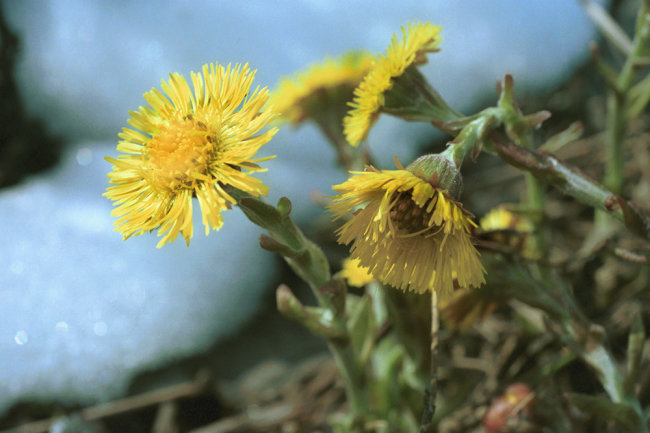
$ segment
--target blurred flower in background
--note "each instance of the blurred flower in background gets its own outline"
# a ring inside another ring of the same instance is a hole
[[[341,104],[345,106],[352,98],[352,93],[367,73],[374,62],[374,56],[362,51],[350,51],[339,57],[327,57],[324,61],[313,64],[304,71],[298,73],[294,76],[284,78],[273,93],[271,102],[283,118],[296,125],[310,117],[317,117],[332,107]]]

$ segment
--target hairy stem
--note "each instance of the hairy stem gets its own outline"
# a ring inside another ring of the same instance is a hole
[[[292,298],[285,287],[278,292],[278,306],[280,311],[289,312],[288,317],[296,319],[310,329],[317,331],[326,338],[346,388],[346,392],[353,415],[362,415],[368,413],[368,402],[363,369],[353,350],[345,315],[345,303],[346,291],[343,282],[332,279],[327,258],[320,247],[306,237],[290,218],[291,202],[286,198],[281,198],[276,208],[259,199],[246,194],[235,193],[240,208],[251,222],[267,230],[270,236],[262,235],[260,239],[260,246],[281,255],[296,274],[309,284],[324,313],[303,308],[297,299]]]
[[[515,145],[502,137],[493,136],[493,150],[507,163],[532,174],[536,178],[557,188],[566,194],[573,197],[586,204],[604,212],[623,222],[630,231],[646,239],[650,239],[650,217],[637,205],[614,194],[576,168],[565,163],[553,155],[528,149]]]

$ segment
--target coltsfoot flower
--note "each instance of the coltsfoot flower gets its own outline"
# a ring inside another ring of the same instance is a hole
[[[480,221],[480,229],[483,235],[493,241],[513,249],[524,257],[531,259],[536,259],[540,258],[540,253],[534,247],[534,243],[530,241],[531,237],[535,231],[535,226],[533,222],[529,217],[522,213],[514,212],[508,209],[507,205],[500,205],[490,210]]]
[[[177,73],[170,74],[169,82],[162,81],[163,93],[155,88],[143,95],[151,107],[140,107],[138,112],[130,112],[129,124],[135,129],[123,128],[117,150],[123,153],[116,158],[105,157],[114,167],[108,175],[110,186],[104,195],[115,202],[112,216],[118,216],[115,227],[125,238],[158,229],[158,236],[163,236],[157,246],[174,241],[180,232],[188,245],[193,233],[192,210],[194,196],[199,200],[206,236],[211,229],[218,230],[223,224],[221,212],[237,202],[225,189],[234,188],[254,196],[267,195],[268,187],[250,174],[266,170],[256,164],[273,157],[253,159],[259,148],[268,142],[276,132],[276,128],[260,132],[275,116],[272,107],[263,108],[268,99],[267,88],[250,90],[256,72],[250,70],[247,64],[224,67],[215,63],[203,66],[202,73],[191,73],[193,93],[184,77]]]
[[[401,76],[410,66],[423,64],[427,62],[426,53],[437,51],[441,40],[440,31],[442,27],[427,23],[409,23],[406,28],[402,27],[402,41],[398,40],[397,35],[394,35],[385,55],[380,55],[374,65],[354,92],[354,100],[350,103],[351,109],[344,119],[344,130],[347,140],[351,145],[356,146],[367,137],[370,128],[377,119],[385,102],[385,93],[393,87],[395,78]]]
[[[439,183],[440,179],[436,173],[427,176],[421,168],[425,165],[416,160],[410,167],[393,170],[378,170],[371,167],[364,172],[353,172],[354,176],[342,184],[333,187],[339,194],[333,198],[329,207],[337,220],[353,212],[353,216],[337,230],[338,241],[343,244],[351,244],[351,258],[359,260],[359,264],[368,268],[370,273],[378,280],[398,288],[418,292],[435,291],[442,296],[449,295],[454,289],[453,277],[457,276],[459,287],[477,287],[484,283],[484,270],[480,262],[478,252],[471,242],[470,231],[475,225],[470,215]]]
[[[534,225],[529,219],[522,215],[513,212],[507,209],[507,207],[502,205],[491,209],[480,221],[480,228],[485,231],[506,230],[514,230],[525,233],[530,233],[534,231]]]
[[[319,116],[333,117],[325,112],[339,109],[339,104],[344,110],[347,102],[351,99],[353,91],[360,83],[375,61],[374,56],[368,53],[360,51],[352,51],[336,58],[328,57],[323,61],[312,65],[303,72],[299,72],[294,76],[283,79],[276,90],[271,94],[271,102],[284,119],[294,124],[298,124],[308,118],[314,118],[318,121]]]

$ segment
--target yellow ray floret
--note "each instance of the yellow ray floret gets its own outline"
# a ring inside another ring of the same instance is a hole
[[[229,186],[255,196],[266,195],[268,187],[250,174],[266,170],[256,164],[269,158],[254,158],[259,148],[268,142],[276,132],[275,128],[260,132],[275,116],[272,107],[262,109],[268,99],[267,88],[250,90],[255,74],[247,65],[223,66],[216,64],[203,65],[202,73],[191,73],[193,92],[183,76],[177,73],[170,74],[170,81],[162,81],[162,92],[154,88],[143,96],[150,107],[140,107],[137,112],[130,112],[129,124],[135,129],[123,128],[117,150],[122,153],[116,158],[106,158],[114,167],[108,175],[110,186],[104,195],[114,201],[115,208],[111,214],[117,216],[116,229],[126,238],[156,229],[161,238],[158,247],[175,240],[180,232],[188,245],[193,234],[192,211],[193,197],[198,199],[206,235],[211,229],[218,230],[223,224],[221,212],[236,202],[226,190]]]
[[[369,272],[368,268],[361,266],[358,259],[347,258],[343,262],[342,269],[340,273],[340,276],[346,279],[348,285],[356,287],[362,287],[374,280],[374,277]]]
[[[403,74],[408,67],[414,64],[418,65],[426,62],[426,53],[436,51],[441,39],[440,33],[441,27],[428,23],[409,23],[406,28],[402,27],[402,41],[398,40],[397,35],[394,35],[385,55],[379,55],[378,60],[354,92],[354,100],[350,104],[351,109],[344,119],[344,131],[346,138],[351,145],[356,146],[367,137],[368,131],[377,118],[383,105],[384,93],[392,87],[392,79]]]
[[[321,92],[335,91],[339,88],[348,86],[352,90],[358,85],[375,61],[374,56],[365,52],[353,51],[336,58],[328,57],[323,61],[312,65],[306,70],[298,73],[294,76],[283,79],[277,89],[271,94],[271,102],[283,118],[295,124],[305,119],[309,114],[309,110]]]
[[[337,219],[354,212],[353,216],[337,230],[338,242],[351,245],[351,258],[358,259],[361,266],[365,266],[376,279],[400,289],[421,292],[433,290],[442,295],[448,295],[454,290],[452,272],[461,287],[477,287],[484,283],[484,270],[479,260],[479,254],[471,242],[470,229],[475,226],[469,213],[445,192],[429,182],[406,170],[389,170],[379,171],[374,169],[364,172],[358,172],[345,183],[332,187],[340,194],[334,197],[329,207]]]

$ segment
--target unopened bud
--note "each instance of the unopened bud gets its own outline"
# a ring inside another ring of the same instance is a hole
[[[443,154],[429,154],[418,158],[406,167],[407,170],[424,179],[432,183],[434,186],[447,191],[452,198],[458,199],[462,191],[462,177],[459,170],[454,161]]]

